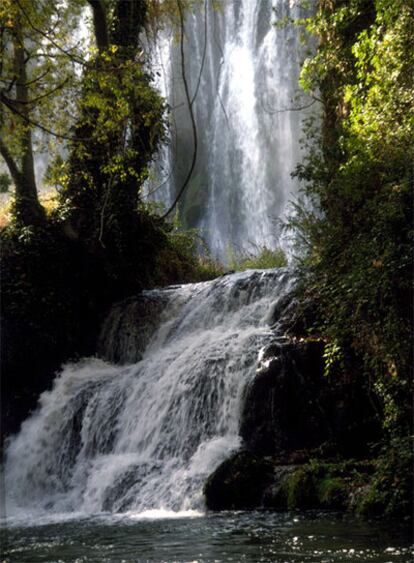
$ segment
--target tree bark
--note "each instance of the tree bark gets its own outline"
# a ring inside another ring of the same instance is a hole
[[[88,0],[93,12],[93,16],[94,32],[97,46],[99,51],[102,52],[106,50],[109,46],[109,41],[108,26],[106,10],[104,2],[101,0]]]
[[[20,21],[17,19],[14,34],[13,42],[14,58],[14,65],[16,96],[14,103],[18,111],[23,118],[20,124],[22,128],[21,141],[22,154],[18,166],[2,140],[0,146],[0,151],[7,164],[15,184],[16,192],[16,215],[18,219],[27,225],[44,219],[44,210],[39,201],[38,196],[35,175],[32,136],[29,114],[29,96],[27,84],[28,82],[25,57],[24,41]]]

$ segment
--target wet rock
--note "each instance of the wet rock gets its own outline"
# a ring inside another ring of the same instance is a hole
[[[207,508],[211,510],[244,510],[257,508],[263,506],[263,494],[266,487],[271,484],[273,477],[273,467],[270,461],[256,456],[248,451],[241,451],[236,453],[230,458],[222,463],[206,482],[204,492]]]
[[[281,452],[312,448],[328,440],[330,436],[330,430],[320,397],[320,392],[325,386],[323,375],[322,346],[317,341],[307,343],[290,343],[284,344],[276,343],[268,347],[262,355],[255,379],[247,390],[242,414],[241,435],[247,448],[259,455],[273,455]]]
[[[112,308],[104,323],[98,343],[98,355],[111,362],[118,363],[134,363],[140,360],[145,349],[151,337],[160,324],[160,318],[167,300],[161,295],[149,295],[144,292],[139,295],[116,304]]]
[[[376,441],[380,434],[380,424],[363,383],[357,381],[347,382],[342,379],[332,380],[324,376],[323,345],[320,341],[304,341],[276,342],[266,348],[262,354],[255,379],[246,391],[240,432],[246,448],[256,455],[273,456],[303,450],[321,448],[333,455],[359,456],[367,453],[368,443]]]

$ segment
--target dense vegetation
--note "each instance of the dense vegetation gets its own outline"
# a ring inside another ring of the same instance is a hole
[[[312,308],[307,330],[325,341],[325,360],[327,376],[354,378],[363,373],[384,427],[384,443],[377,445],[376,454],[380,453],[378,472],[367,491],[363,503],[366,510],[409,511],[412,462],[412,296],[414,87],[413,6],[409,0],[351,0],[325,0],[320,2],[316,15],[301,23],[320,40],[316,55],[306,61],[302,73],[302,86],[321,102],[321,120],[308,120],[307,139],[307,157],[295,172],[302,181],[304,199],[298,204],[290,225],[295,229],[302,252],[301,264],[303,284],[301,289],[304,312]]]

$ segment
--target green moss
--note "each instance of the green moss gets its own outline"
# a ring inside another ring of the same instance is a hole
[[[287,508],[290,510],[308,508],[312,508],[316,503],[316,494],[314,480],[312,473],[308,465],[297,470],[293,473],[287,476],[284,487],[287,501]]]
[[[328,463],[321,461],[313,460],[308,464],[303,466],[286,476],[282,486],[282,496],[286,501],[286,505],[289,510],[314,508],[337,509],[345,509],[349,507],[349,502],[353,492],[356,488],[367,483],[369,479],[369,473],[373,471],[370,463],[351,460],[339,462]]]
[[[342,507],[345,501],[347,493],[347,488],[344,481],[339,477],[333,477],[328,474],[317,484],[317,493],[318,499],[322,506],[325,506],[330,508],[337,507]]]

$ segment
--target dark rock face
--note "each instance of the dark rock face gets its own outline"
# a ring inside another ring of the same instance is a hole
[[[207,508],[211,510],[238,510],[249,509],[261,506],[264,488],[272,482],[273,473],[272,464],[267,460],[257,456],[247,451],[242,450],[223,462],[207,481],[204,488]]]
[[[256,377],[246,392],[240,432],[246,447],[257,455],[275,455],[285,452],[314,449],[323,446],[334,448],[335,453],[355,456],[366,455],[368,443],[378,439],[380,428],[376,418],[376,414],[362,385],[340,381],[330,381],[323,373],[323,343],[312,341],[274,343],[265,350],[260,361]]]
[[[116,363],[134,363],[140,360],[145,349],[151,337],[160,324],[160,318],[165,306],[165,300],[159,295],[149,295],[144,292],[138,296],[128,299],[114,305],[106,319],[98,342],[98,354],[108,361]]]
[[[271,345],[263,353],[255,379],[247,391],[242,416],[241,435],[247,448],[258,454],[271,455],[284,451],[315,447],[319,443],[327,440],[329,436],[329,429],[323,419],[318,391],[320,390],[323,383],[323,369],[320,346],[316,343],[304,346],[289,343]]]

